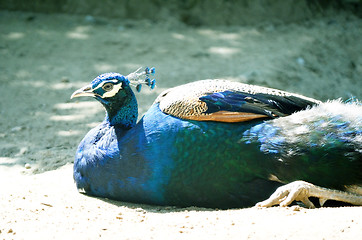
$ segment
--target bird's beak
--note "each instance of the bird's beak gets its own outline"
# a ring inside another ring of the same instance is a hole
[[[88,85],[86,86],[85,86],[77,90],[71,95],[70,99],[72,99],[76,97],[86,96],[90,96],[94,97],[95,95],[92,90],[93,90],[91,86],[92,85]]]

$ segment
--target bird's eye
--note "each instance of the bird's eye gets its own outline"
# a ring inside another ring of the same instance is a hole
[[[112,90],[113,88],[113,84],[111,83],[107,83],[103,85],[102,88],[103,90],[107,91],[107,92]]]

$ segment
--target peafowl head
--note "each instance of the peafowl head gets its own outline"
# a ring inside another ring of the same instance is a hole
[[[155,86],[155,79],[152,80],[148,77],[155,74],[155,68],[147,68],[143,71],[139,72],[140,69],[126,76],[114,72],[102,74],[97,77],[89,84],[77,90],[72,94],[71,99],[76,97],[87,96],[93,97],[101,103],[105,108],[107,113],[106,118],[110,123],[112,125],[120,125],[126,128],[131,128],[136,124],[138,113],[137,101],[133,92],[130,86],[135,86],[138,93],[141,89],[143,83],[153,89]]]

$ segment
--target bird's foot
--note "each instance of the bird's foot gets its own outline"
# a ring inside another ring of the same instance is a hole
[[[293,201],[301,201],[309,208],[313,208],[315,207],[313,203],[308,199],[309,195],[309,191],[310,187],[315,186],[311,184],[303,181],[296,181],[280,187],[266,200],[258,203],[257,202],[256,206],[261,207],[270,207],[274,205],[286,206],[290,205]]]
[[[155,79],[150,80],[149,76],[152,75],[152,77],[155,73],[155,69],[153,66],[152,68],[146,67],[143,71],[139,72],[141,68],[137,69],[136,71],[131,73],[126,76],[127,78],[133,86],[135,86],[137,91],[140,92],[142,87],[142,84],[144,84],[148,86],[152,89],[154,88],[156,83]],[[141,78],[145,77],[144,78],[144,79]]]
[[[256,204],[257,207],[270,207],[275,205],[279,205],[284,207],[290,205],[294,201],[300,201],[304,203],[306,207],[311,208],[315,208],[314,204],[309,200],[309,197],[315,197],[319,198],[319,202],[322,207],[327,200],[334,200],[349,203],[356,205],[362,205],[362,196],[346,192],[324,188],[314,185],[310,183],[302,181],[296,181],[280,187],[266,200]]]

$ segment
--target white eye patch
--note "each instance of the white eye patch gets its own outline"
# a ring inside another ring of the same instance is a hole
[[[113,86],[112,90],[104,93],[102,97],[105,98],[107,98],[115,96],[119,91],[122,88],[122,84],[120,83],[121,84],[117,84]]]
[[[98,89],[101,88],[103,88],[104,85],[110,83],[114,83],[113,88],[109,91],[105,91],[105,93],[100,97],[105,98],[107,98],[115,96],[119,91],[122,87],[122,83],[117,80],[110,80],[98,85],[94,90],[93,88],[93,92]]]

